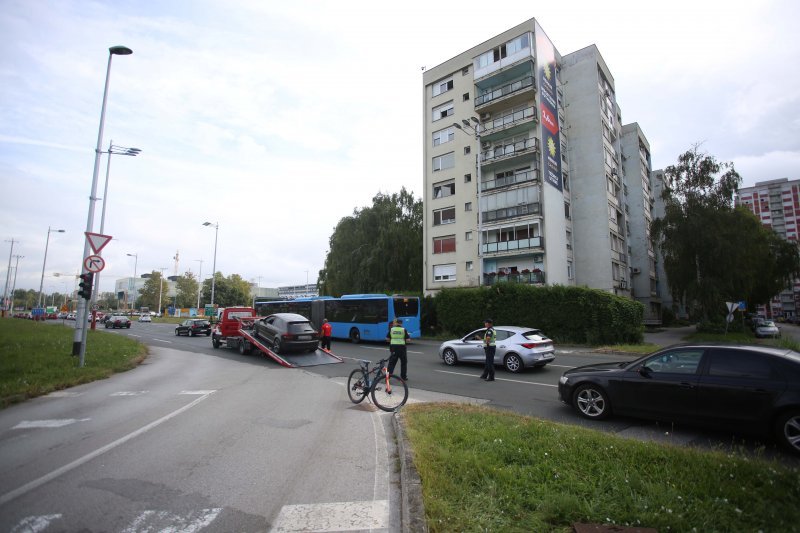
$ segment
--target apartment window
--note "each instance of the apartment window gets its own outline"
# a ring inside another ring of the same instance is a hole
[[[454,127],[449,127],[444,129],[437,131],[433,133],[433,146],[437,146],[451,141],[455,138]]]
[[[565,217],[566,219],[570,219],[571,218],[570,209],[570,204],[567,202],[564,203]]]
[[[433,185],[433,198],[442,198],[450,196],[455,194],[455,184],[454,180],[450,180],[445,182],[440,182]]]
[[[471,182],[471,174],[465,174],[464,177],[464,183],[468,183]]]
[[[433,170],[434,172],[454,167],[455,159],[454,152],[450,152],[440,156],[433,157]]]
[[[437,96],[454,88],[454,86],[452,77],[445,79],[434,83],[432,89],[432,96]]]
[[[443,265],[433,265],[433,275],[434,281],[456,281],[456,264],[445,264]]]
[[[466,202],[464,208],[466,212],[472,211],[472,202]]]
[[[469,93],[464,93],[462,97],[465,102],[469,100],[470,96]]]
[[[472,239],[472,231],[468,231],[466,232],[465,233],[465,240],[467,241],[471,241]]]
[[[474,267],[473,268],[473,263],[472,261],[468,261],[465,263],[465,267],[467,271],[472,271]]]
[[[453,206],[448,208],[433,211],[433,219],[434,217],[433,226],[455,223],[456,220],[455,209]]]
[[[464,155],[467,155],[471,153],[471,147],[469,146],[465,146],[464,149]]]
[[[454,252],[456,251],[456,245],[455,234],[450,236],[442,237],[433,239],[433,254],[438,254]]]
[[[569,179],[569,175],[566,173],[562,173],[562,178],[563,188],[566,192],[570,190]]]
[[[448,102],[440,105],[433,108],[432,115],[432,120],[435,121],[445,118],[454,114],[454,106],[452,101]]]
[[[467,66],[462,69],[462,76],[465,76],[469,74],[469,67]]]
[[[567,230],[566,233],[566,246],[567,250],[572,250],[572,245],[571,243],[572,239],[572,235],[571,231]]]
[[[568,279],[573,279],[573,265],[572,261],[567,260],[567,273]]]

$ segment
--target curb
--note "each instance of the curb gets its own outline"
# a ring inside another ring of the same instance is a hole
[[[413,462],[412,452],[406,438],[402,412],[395,412],[392,417],[397,443],[400,466],[401,506],[401,523],[402,531],[410,531],[428,533],[425,517],[424,505],[421,488],[421,481]]]

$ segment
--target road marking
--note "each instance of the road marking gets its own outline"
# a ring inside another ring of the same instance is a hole
[[[519,383],[529,385],[535,385],[558,388],[558,385],[527,381],[523,380],[519,380],[506,378],[500,378],[496,377],[495,380],[498,381],[504,381],[508,382]],[[477,377],[473,374],[464,373],[442,370],[434,370],[437,372],[450,374],[455,375],[459,375],[473,378]]]
[[[383,351],[388,353],[388,347],[382,347],[366,346],[362,346],[360,347],[364,349],[377,350]],[[425,353],[416,351],[407,350],[407,354],[412,354],[425,355]]]
[[[49,393],[46,397],[58,398],[75,397],[79,396],[83,393],[76,392],[64,391],[56,391]]]
[[[375,500],[373,501],[328,503],[297,505],[287,505],[282,508],[271,532],[276,533],[305,531],[310,532],[380,530],[388,530],[389,522],[389,500]]]
[[[211,524],[223,509],[221,508],[212,508],[199,510],[199,516],[194,516],[198,512],[190,511],[187,517],[180,516],[168,511],[161,511],[147,510],[143,512],[128,526],[122,529],[122,533],[136,533],[144,531],[162,531],[186,533],[194,533],[200,531]]]
[[[0,506],[5,504],[20,496],[37,488],[46,483],[55,479],[61,475],[74,469],[132,439],[154,428],[189,409],[193,407],[211,395],[201,396],[188,404],[135,431],[114,441],[67,464],[18,488],[0,496]]]
[[[162,342],[171,344],[172,342],[173,341],[159,339],[155,338],[151,339],[158,342]]]
[[[36,533],[44,531],[48,528],[51,522],[62,517],[61,513],[51,515],[29,516],[24,518],[15,526],[11,529],[11,533]]]
[[[574,366],[566,365],[549,364],[548,366],[554,367],[565,368],[572,369],[570,368],[575,368]]]
[[[217,391],[215,390],[202,390],[188,391],[184,390],[179,393],[181,395],[209,395]]]
[[[138,338],[142,336],[141,335],[131,334],[133,333],[128,333],[128,337],[129,336]]]
[[[10,429],[20,429],[43,428],[55,428],[67,426],[78,422],[82,422],[92,420],[89,418],[82,419],[54,419],[46,420],[22,421]]]

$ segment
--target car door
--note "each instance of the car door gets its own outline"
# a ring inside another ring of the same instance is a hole
[[[653,418],[678,419],[692,418],[696,408],[700,365],[705,349],[696,347],[683,347],[657,353],[625,371],[619,380],[609,386],[612,397],[612,408],[624,413]]]
[[[483,349],[483,336],[486,330],[483,328],[472,332],[461,339],[456,348],[457,348],[458,357],[460,361],[470,362],[484,361],[485,357]]]
[[[709,349],[709,360],[700,378],[698,390],[698,408],[702,417],[714,423],[728,427],[748,426],[752,428],[768,422],[771,418],[773,408],[779,397],[787,389],[787,381],[778,368],[778,363],[772,356],[754,351],[721,347]]]
[[[504,357],[508,350],[507,340],[514,335],[514,332],[495,328],[496,338],[495,337],[496,345],[496,350],[494,360],[495,365],[502,365]],[[485,355],[483,351],[483,345],[481,342],[481,352],[483,355],[483,360],[485,360]]]

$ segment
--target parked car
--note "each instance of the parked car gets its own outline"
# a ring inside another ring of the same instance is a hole
[[[141,315],[138,320],[138,322],[152,322],[151,316],[149,314],[147,315]]]
[[[106,329],[113,328],[131,328],[131,322],[126,316],[122,315],[112,315],[107,317],[104,323]]]
[[[307,318],[301,315],[292,313],[277,313],[255,321],[253,330],[255,335],[267,342],[276,353],[280,353],[284,351],[307,351],[312,352],[317,349],[319,342],[319,334]]]
[[[781,334],[780,330],[774,322],[770,320],[762,320],[755,328],[754,334],[758,338],[764,338],[769,337],[776,338],[780,338]]]
[[[175,328],[175,334],[176,336],[184,334],[191,337],[202,334],[209,336],[211,333],[211,325],[208,320],[200,319],[189,319],[184,321]]]
[[[74,313],[68,313],[66,317],[66,320],[76,320],[76,314]]]
[[[555,359],[555,349],[552,341],[538,329],[513,326],[495,326],[496,342],[495,365],[501,365],[511,372],[520,372],[527,368],[542,367]],[[484,364],[485,360],[483,345],[483,339],[485,327],[472,332],[460,339],[446,341],[439,346],[439,355],[446,364],[452,366],[460,362],[471,362]]]
[[[800,352],[775,347],[706,343],[672,346],[630,362],[592,364],[568,370],[559,379],[559,395],[561,401],[572,406],[586,419],[603,419],[613,414],[694,424],[773,436],[784,446],[796,453],[800,453]]]

